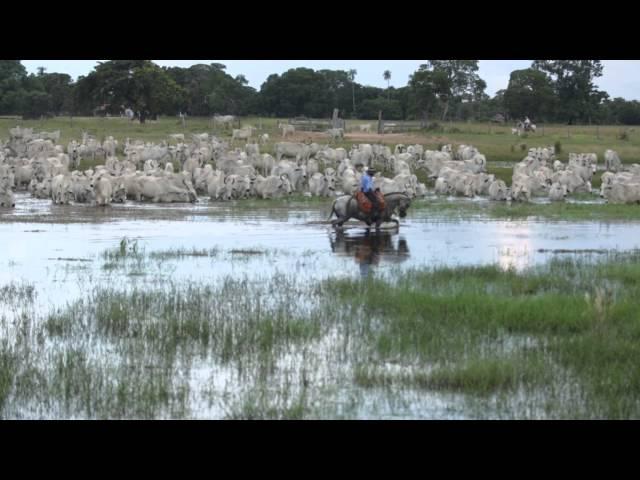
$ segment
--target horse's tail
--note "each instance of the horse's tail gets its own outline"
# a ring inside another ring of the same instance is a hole
[[[328,222],[332,218],[335,213],[337,217],[338,216],[336,210],[335,212],[335,207],[337,200],[334,200],[330,214],[327,220]]]

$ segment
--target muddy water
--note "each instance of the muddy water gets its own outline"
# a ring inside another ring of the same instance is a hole
[[[123,236],[137,242],[140,249],[150,252],[178,249],[218,250],[219,254],[209,257],[188,257],[147,264],[145,268],[127,272],[129,277],[143,281],[163,276],[173,279],[214,279],[226,275],[269,276],[276,273],[295,271],[301,281],[322,278],[332,275],[366,276],[375,271],[383,274],[390,268],[497,263],[503,267],[520,269],[546,261],[553,256],[579,253],[597,255],[606,249],[628,250],[640,248],[640,223],[618,222],[549,222],[529,220],[499,221],[482,218],[467,220],[453,220],[429,210],[410,210],[398,231],[368,232],[359,225],[354,225],[337,234],[325,222],[330,205],[277,206],[251,210],[228,204],[209,204],[205,198],[195,205],[175,204],[171,205],[127,204],[100,209],[84,205],[70,206],[53,206],[49,200],[36,200],[25,194],[17,194],[15,210],[0,213],[0,285],[15,280],[31,281],[43,295],[39,297],[46,304],[60,304],[77,297],[83,277],[113,279],[100,252],[118,247]]]

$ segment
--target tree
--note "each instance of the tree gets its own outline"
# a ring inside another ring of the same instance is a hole
[[[486,83],[477,75],[478,65],[478,60],[428,60],[426,64],[422,64],[412,77],[418,74],[416,84],[423,83],[422,87],[418,86],[416,91],[420,91],[428,97],[435,95],[443,107],[442,120],[445,121],[451,103],[458,102],[465,100],[469,101],[481,94],[486,87]],[[428,82],[430,88],[424,89]]]
[[[0,114],[13,114],[20,113],[23,105],[25,92],[23,83],[27,76],[25,67],[18,60],[0,60]]]
[[[330,109],[337,108],[342,112],[347,112],[352,110],[352,92],[350,92],[350,80],[348,72],[344,70],[320,70],[316,72],[323,77],[328,93],[326,100]]]
[[[600,60],[537,60],[532,63],[532,68],[545,73],[549,75],[557,100],[557,115],[571,123],[577,120],[590,120],[602,103],[608,96],[607,92],[599,91],[593,83],[594,79],[602,76],[603,66]]]
[[[529,68],[511,72],[509,83],[507,88],[504,92],[504,104],[507,111],[512,118],[523,118],[527,116],[531,117],[533,120],[552,113],[553,111],[555,96],[551,81],[547,75],[541,71]]]
[[[391,78],[391,74],[390,70],[385,70],[383,73],[383,77],[387,82],[387,98],[389,101],[389,83]]]
[[[178,105],[182,102],[186,92],[165,71],[149,60],[115,60],[99,63],[92,72],[85,77],[79,78],[77,84],[77,100],[83,107],[84,111],[92,110],[99,105],[107,105],[105,112],[117,114],[123,105],[141,113],[140,122],[144,123],[147,113],[151,115],[175,111]]]
[[[215,113],[241,115],[248,113],[250,107],[255,108],[253,104],[256,94],[255,89],[247,86],[248,82],[243,74],[233,77],[225,72],[226,66],[218,63],[210,64],[197,64],[187,68],[170,67],[166,69],[167,74],[180,86],[184,89],[185,93],[183,100],[183,104],[179,106],[179,111],[185,111],[192,115],[206,116]]]
[[[623,98],[617,97],[612,100],[604,100],[602,109],[603,119],[606,123],[632,125],[636,125],[640,124],[640,102],[636,101],[627,101]]]
[[[410,113],[420,113],[426,122],[432,109],[437,100],[436,95],[438,88],[439,78],[440,74],[428,69],[427,65],[421,65],[418,70],[411,75],[409,80],[410,94],[410,103],[416,111]]]
[[[45,73],[38,77],[42,85],[44,90],[50,97],[50,111],[58,115],[64,111],[70,111],[72,106],[73,84],[71,77],[67,74],[55,73]]]
[[[400,102],[394,99],[389,100],[383,96],[377,96],[379,97],[365,99],[360,102],[360,114],[361,118],[372,119],[377,118],[379,110],[384,112],[384,118],[390,120],[397,120],[402,119],[403,114]]]
[[[353,105],[353,116],[355,117],[356,113],[355,92],[355,84],[354,82],[355,78],[356,73],[357,75],[357,70],[353,69],[350,69],[348,73],[349,73],[349,78],[351,82],[352,87]]]
[[[330,116],[331,112],[336,105],[336,100],[347,79],[345,71],[340,74],[330,73],[326,71],[319,72],[306,68],[289,69],[281,75],[274,74],[269,76],[262,86],[260,92],[263,108],[269,113],[278,116],[292,117],[299,115],[314,117],[325,117]]]

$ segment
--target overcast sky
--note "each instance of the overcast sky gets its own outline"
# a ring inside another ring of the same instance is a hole
[[[250,85],[258,90],[269,75],[273,73],[281,74],[291,68],[305,67],[315,69],[348,70],[353,68],[357,70],[356,81],[361,84],[385,88],[387,84],[383,77],[384,70],[390,70],[392,75],[390,85],[396,87],[406,86],[409,77],[425,60],[310,60],[306,61],[268,60],[153,60],[159,66],[175,66],[186,67],[200,63],[221,63],[227,66],[226,72],[235,77],[238,73],[245,75]],[[611,98],[622,97],[628,100],[640,100],[640,60],[603,60],[603,76],[596,80],[597,87],[609,93]],[[531,64],[532,60],[479,60],[479,74],[487,83],[487,94],[493,96],[496,91],[507,87],[510,73],[514,70],[528,68]],[[36,73],[39,66],[44,66],[49,73],[67,73],[75,79],[79,76],[89,74],[97,64],[97,60],[23,60],[22,63],[29,73]]]

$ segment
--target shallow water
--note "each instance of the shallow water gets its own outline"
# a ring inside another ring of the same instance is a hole
[[[640,223],[622,222],[549,222],[537,220],[493,220],[485,218],[463,219],[449,218],[430,209],[414,210],[402,221],[399,231],[369,232],[358,223],[338,234],[325,223],[329,205],[278,207],[255,210],[239,209],[230,204],[209,204],[205,199],[194,205],[187,204],[157,205],[129,203],[101,209],[85,205],[53,206],[50,201],[33,199],[27,194],[18,193],[16,197],[16,209],[0,215],[0,284],[20,280],[34,283],[46,303],[61,304],[79,294],[78,279],[88,275],[109,278],[113,275],[102,267],[108,262],[99,255],[105,250],[117,248],[123,237],[137,241],[139,248],[150,252],[174,249],[218,249],[220,254],[210,257],[185,257],[179,260],[163,262],[165,266],[137,273],[142,277],[165,274],[174,279],[215,279],[229,274],[266,277],[279,272],[295,272],[301,281],[324,278],[330,275],[366,276],[374,271],[382,273],[391,268],[498,263],[503,267],[520,269],[546,262],[553,256],[576,253],[597,255],[606,250],[632,250],[640,247]]]
[[[640,248],[640,222],[551,222],[531,219],[511,221],[489,219],[481,216],[463,219],[436,212],[437,208],[411,210],[401,222],[399,231],[368,232],[359,224],[350,225],[341,233],[335,232],[326,222],[330,204],[276,206],[251,210],[238,204],[210,203],[205,199],[196,204],[153,205],[128,203],[101,209],[85,205],[53,206],[50,201],[33,199],[28,194],[18,193],[15,210],[0,212],[0,286],[16,281],[34,285],[37,292],[35,307],[41,315],[76,300],[92,285],[111,285],[121,288],[153,282],[157,280],[214,282],[228,276],[260,281],[285,272],[303,283],[332,276],[366,277],[373,272],[384,275],[392,270],[423,266],[498,264],[505,268],[521,269],[544,263],[553,257],[570,255],[597,256],[609,250],[632,250]],[[406,391],[401,394],[347,387],[337,394],[326,408],[348,418],[468,418],[457,396]],[[214,251],[208,256],[190,256],[153,259],[148,256],[140,263],[127,259],[125,268],[112,269],[102,252],[118,249],[123,237],[136,242],[139,250],[149,253],[181,249]],[[194,392],[203,387],[217,390],[233,383],[233,370],[212,366],[209,358],[190,365],[189,382]],[[342,368],[343,384],[350,384],[351,366],[331,363],[318,365],[314,374],[318,384]],[[224,415],[224,409],[192,400],[192,417],[218,418]],[[328,358],[338,342],[326,337],[317,347],[317,358]],[[294,369],[305,363],[301,356],[294,355],[281,370]]]

